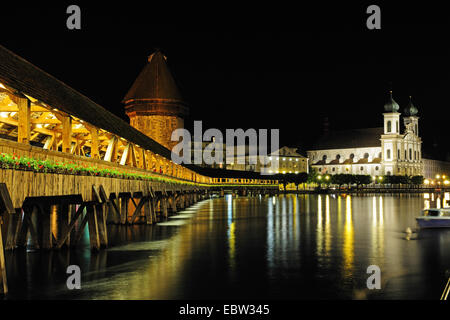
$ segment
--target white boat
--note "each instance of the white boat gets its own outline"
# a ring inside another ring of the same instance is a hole
[[[416,218],[418,224],[420,228],[446,228],[450,227],[450,208],[431,208],[422,210],[422,215]]]

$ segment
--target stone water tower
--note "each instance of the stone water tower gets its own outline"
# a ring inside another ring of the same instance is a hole
[[[130,119],[130,125],[148,136],[170,150],[178,143],[177,141],[171,142],[171,136],[173,131],[178,128],[184,128],[184,119],[188,114],[188,109],[187,105],[183,100],[167,64],[167,58],[161,51],[157,50],[149,56],[147,65],[143,69],[126,95],[122,102],[124,103],[126,113]]]

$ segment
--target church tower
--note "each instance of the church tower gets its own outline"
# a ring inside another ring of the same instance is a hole
[[[418,123],[419,117],[417,117],[418,109],[413,105],[411,96],[410,95],[410,100],[407,106],[404,111],[405,114],[404,118],[404,122],[405,128],[411,127],[411,131],[417,136],[419,136]]]
[[[384,168],[384,173],[387,175],[394,175],[398,173],[398,169],[397,167],[398,161],[401,155],[401,147],[400,125],[399,123],[400,119],[399,106],[392,96],[392,91],[390,91],[389,98],[384,107],[385,113],[383,113],[384,119],[384,133],[381,137],[382,147],[382,157]]]
[[[404,173],[410,175],[423,175],[423,169],[422,154],[421,149],[422,141],[419,135],[418,123],[419,117],[417,116],[418,112],[418,108],[412,103],[412,100],[410,96],[410,101],[404,111],[405,116],[404,117],[405,132],[403,142],[404,156],[403,158],[404,162],[403,167],[404,165]]]
[[[128,92],[122,102],[125,106],[125,111],[130,119],[130,125],[148,136],[170,150],[178,143],[176,141],[172,142],[171,139],[172,132],[176,129],[184,127],[184,119],[188,114],[188,108],[186,104],[183,100],[167,64],[167,58],[161,51],[157,50],[148,57],[148,63],[141,72]]]

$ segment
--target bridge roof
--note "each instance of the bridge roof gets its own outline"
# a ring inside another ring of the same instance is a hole
[[[0,45],[0,80],[5,84],[19,91],[68,114],[72,115],[97,127],[106,130],[142,147],[146,149],[154,152],[169,159],[171,158],[171,151],[131,126],[123,120],[88,98],[29,62]]]
[[[183,100],[175,81],[170,71],[166,61],[167,58],[158,50],[149,56],[148,62],[135,81],[123,100],[124,103],[131,100],[169,100],[182,102]]]

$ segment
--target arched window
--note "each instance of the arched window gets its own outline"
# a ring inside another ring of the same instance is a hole
[[[400,161],[400,149],[398,149],[398,158]]]
[[[325,162],[327,158],[327,156],[325,155],[323,155],[322,160]]]
[[[352,152],[352,155],[351,153],[349,157],[352,161],[353,162],[355,156]]]
[[[418,135],[418,126],[419,125],[415,124],[415,134]]]
[[[411,161],[412,159],[412,149],[409,149],[409,157]]]
[[[364,169],[364,167],[361,166],[360,169],[362,172]]]
[[[378,171],[379,169],[378,165],[377,167],[376,165],[375,170]]]
[[[391,159],[391,151],[389,148],[387,151],[387,156],[386,156],[388,160]]]
[[[369,153],[365,153],[364,156],[365,159],[368,159],[369,157]]]
[[[387,123],[387,132],[391,132],[392,128],[391,129],[392,125],[390,119]]]
[[[337,161],[338,160],[341,158],[340,154],[337,154],[336,157]]]
[[[407,160],[407,152],[405,149],[404,155],[404,159]]]
[[[333,166],[332,171],[335,172],[335,168]]]
[[[399,130],[399,123],[400,122],[396,121],[396,131],[398,134]]]

